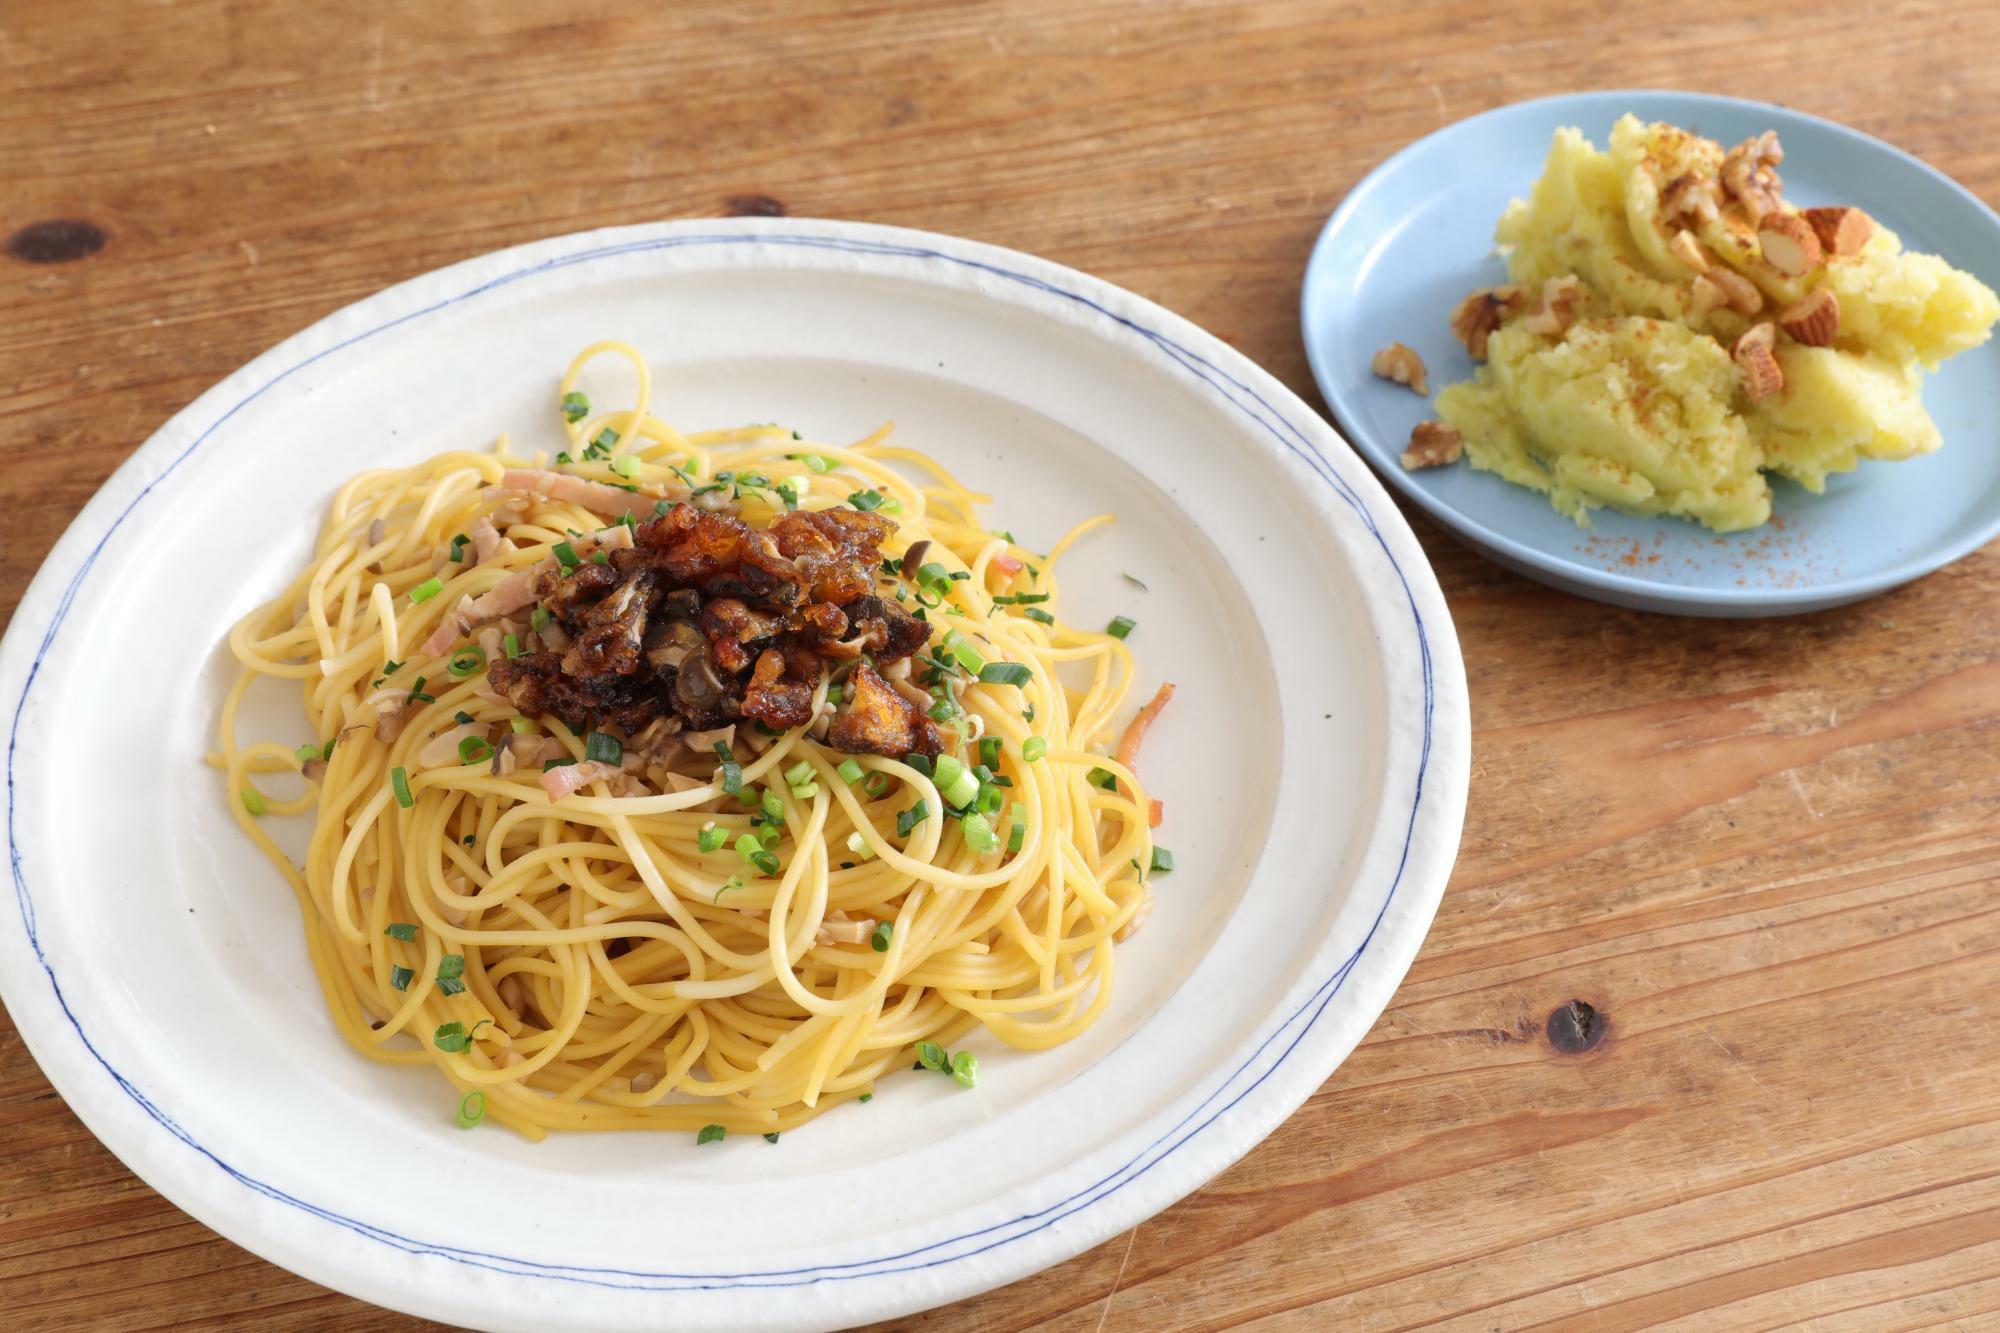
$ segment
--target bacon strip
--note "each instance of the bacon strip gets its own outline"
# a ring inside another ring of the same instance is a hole
[[[543,470],[517,469],[504,472],[501,483],[503,489],[523,492],[562,502],[577,504],[594,512],[614,518],[629,511],[636,513],[648,507],[647,502],[660,498],[663,493],[656,488],[628,491],[619,487],[567,474]]]
[[[622,774],[621,767],[590,760],[586,760],[575,764],[559,766],[542,772],[541,779],[547,797],[553,803],[583,788],[593,781],[614,779]]]

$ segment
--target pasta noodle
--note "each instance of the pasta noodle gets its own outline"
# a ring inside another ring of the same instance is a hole
[[[1141,919],[1154,860],[1147,798],[1132,768],[1108,756],[1135,670],[1123,635],[1069,627],[1053,617],[1054,562],[1096,519],[1040,557],[981,525],[978,496],[882,431],[850,446],[821,445],[770,425],[683,435],[656,417],[646,363],[625,344],[599,343],[581,353],[562,380],[569,445],[550,473],[596,484],[529,495],[509,483],[548,460],[465,450],[354,477],[336,493],[306,569],[234,628],[228,646],[242,667],[221,708],[217,764],[239,824],[287,878],[299,902],[312,964],[339,1032],[360,1053],[388,1063],[434,1065],[462,1093],[460,1124],[487,1117],[536,1139],[551,1130],[783,1131],[875,1088],[877,1079],[918,1059],[953,1072],[948,1047],[979,1027],[1018,1050],[1042,1049],[1075,1037],[1112,996],[1114,939]],[[544,750],[559,764],[606,757],[556,716],[525,718],[488,679],[489,666],[538,634],[525,606],[453,635],[470,602],[566,550],[581,559],[700,486],[727,497],[753,528],[795,509],[870,508],[893,519],[889,565],[917,544],[947,575],[919,592],[934,637],[925,657],[957,668],[933,689],[947,759],[845,753],[816,738],[839,683],[830,671],[813,686],[814,724],[776,732],[739,724],[720,750],[686,741],[601,764],[580,790],[551,801],[542,765],[511,758]],[[255,683],[296,681],[312,731],[306,745],[238,741],[238,713]],[[630,360],[640,385],[631,408],[590,413],[577,386],[586,363],[607,352]],[[261,820],[288,814],[313,820],[303,866],[276,845]],[[978,663],[1022,664],[1021,684],[979,680]],[[305,778],[303,793],[282,799],[262,786],[285,773]],[[956,818],[939,788],[979,794]],[[611,486],[631,516],[596,509]],[[975,1063],[961,1054],[956,1074],[970,1084]]]

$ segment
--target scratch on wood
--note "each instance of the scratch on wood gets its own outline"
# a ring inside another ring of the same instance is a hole
[[[1128,1235],[1128,1243],[1112,1285],[1104,1300],[1104,1304],[1097,1327],[1098,1333],[1103,1330],[1114,1297],[1119,1289],[1128,1266],[1139,1227],[1135,1225]]]

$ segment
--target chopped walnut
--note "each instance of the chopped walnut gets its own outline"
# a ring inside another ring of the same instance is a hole
[[[1517,283],[1475,291],[1458,306],[1451,317],[1451,329],[1475,359],[1485,360],[1488,338],[1504,321],[1525,308],[1529,297],[1529,289]]]
[[[1701,222],[1714,222],[1719,214],[1716,181],[1689,173],[1675,178],[1661,191],[1661,207],[1663,219],[1670,223],[1686,218]]]
[[[1401,456],[1403,468],[1414,470],[1446,466],[1456,462],[1462,454],[1463,442],[1459,432],[1452,428],[1439,423],[1426,421],[1418,424],[1412,431],[1409,446]]]
[[[1784,153],[1775,131],[1766,130],[1757,137],[1743,141],[1726,154],[1719,170],[1719,177],[1725,190],[1754,224],[1780,206],[1783,185],[1775,168],[1784,160]]]
[[[1522,320],[1522,327],[1541,336],[1561,336],[1576,319],[1576,310],[1583,296],[1580,280],[1573,274],[1545,280],[1540,298],[1534,310]]]
[[[1783,390],[1784,380],[1773,350],[1776,334],[1775,325],[1766,322],[1754,325],[1739,338],[1732,349],[1732,357],[1743,373],[1746,392],[1753,403],[1757,403]]]
[[[1825,288],[1817,288],[1778,316],[1778,324],[1796,341],[1807,346],[1830,347],[1834,342],[1839,328],[1839,309],[1837,295]]]
[[[1427,369],[1419,354],[1413,349],[1399,342],[1392,342],[1389,346],[1375,353],[1371,361],[1371,370],[1376,376],[1407,386],[1420,395],[1428,395]]]

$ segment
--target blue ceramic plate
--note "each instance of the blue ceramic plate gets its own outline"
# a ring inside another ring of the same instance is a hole
[[[1493,241],[1493,225],[1510,199],[1524,195],[1539,174],[1555,129],[1575,125],[1602,148],[1615,121],[1626,112],[1687,127],[1729,145],[1769,128],[1781,135],[1786,198],[1800,205],[1858,205],[1898,234],[1908,249],[1932,252],[2000,289],[2000,217],[1965,189],[1913,157],[1852,129],[1774,106],[1701,94],[1628,91],[1569,95],[1501,108],[1438,131],[1386,160],[1344,199],[1319,237],[1304,279],[1301,325],[1317,384],[1345,433],[1384,478],[1458,536],[1506,566],[1552,586],[1618,605],[1653,611],[1736,617],[1799,613],[1858,600],[1932,572],[2000,535],[2000,341],[1963,353],[1926,381],[1925,400],[1945,440],[1930,456],[1898,463],[1872,463],[1830,480],[1823,496],[1774,477],[1774,521],[1761,529],[1721,537],[1691,523],[1597,511],[1586,530],[1554,511],[1544,497],[1464,466],[1408,474],[1397,461],[1413,426],[1430,415],[1430,402],[1370,374],[1371,354],[1398,339],[1422,353],[1434,389],[1471,376],[1475,365],[1448,329],[1449,312],[1471,290],[1507,280]]]

